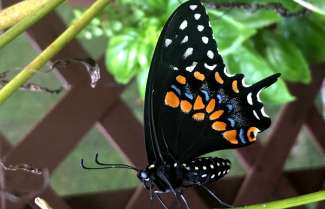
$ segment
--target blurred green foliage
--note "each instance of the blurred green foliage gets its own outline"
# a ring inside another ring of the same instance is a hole
[[[261,79],[276,72],[280,72],[282,76],[279,82],[264,91],[262,96],[265,101],[275,104],[285,103],[295,99],[288,90],[284,81],[300,82],[307,84],[311,81],[309,65],[313,63],[325,61],[325,18],[316,14],[310,13],[300,17],[282,17],[273,10],[245,11],[238,9],[219,10],[208,8],[210,19],[220,52],[223,56],[228,69],[233,73],[242,73],[246,75],[246,80],[250,83],[256,82]],[[82,34],[87,39],[100,36],[105,36],[109,39],[106,50],[106,63],[108,71],[112,74],[117,82],[126,84],[132,79],[136,79],[140,96],[144,98],[146,81],[153,52],[161,30],[164,24],[173,11],[180,5],[181,0],[119,0],[112,3],[102,15],[94,20]],[[248,0],[239,2],[265,3],[276,2],[280,3],[291,12],[301,11],[302,7],[290,0]],[[312,1],[319,8],[325,8],[325,1]],[[75,11],[76,16],[80,15],[81,11]],[[209,2],[228,2],[212,0]]]

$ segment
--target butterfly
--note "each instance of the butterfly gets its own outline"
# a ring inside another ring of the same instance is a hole
[[[217,150],[237,148],[249,145],[256,141],[257,134],[268,128],[271,123],[269,116],[264,112],[264,108],[259,96],[261,90],[275,83],[280,74],[274,74],[250,86],[245,84],[243,74],[229,75],[221,56],[218,52],[217,44],[214,38],[213,33],[206,10],[199,0],[190,0],[180,5],[167,21],[161,33],[153,56],[146,87],[144,118],[145,140],[148,162],[148,166],[142,170],[124,164],[105,164],[98,161],[98,155],[96,155],[96,163],[108,167],[128,168],[136,170],[138,178],[150,192],[151,197],[157,197],[163,207],[168,208],[158,194],[165,193],[171,193],[188,208],[190,208],[182,192],[184,187],[201,186],[222,204],[228,206],[216,197],[205,185],[208,183],[216,181],[229,173],[231,164],[229,160],[216,157],[203,157],[201,156]]]

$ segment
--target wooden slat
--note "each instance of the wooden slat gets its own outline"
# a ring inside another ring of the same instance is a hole
[[[237,152],[239,153],[242,165],[245,165],[246,171],[250,172],[250,171],[254,165],[255,161],[261,151],[262,153],[265,147],[259,142],[261,141],[258,141],[254,143],[254,144],[242,149],[238,149]],[[277,186],[277,192],[273,194],[274,198],[274,199],[278,199],[288,197],[295,196],[298,194],[289,182],[284,176],[281,176],[281,177]],[[306,209],[305,205],[300,207],[295,208],[297,209]],[[239,187],[238,189],[235,191],[239,191]],[[234,197],[236,196],[235,194]]]
[[[306,122],[306,124],[309,130],[313,136],[318,146],[317,147],[322,151],[320,152],[325,153],[325,132],[323,128],[325,127],[325,122],[323,117],[316,108],[314,105],[309,112]]]
[[[1,159],[11,150],[12,146],[5,137],[6,136],[3,136],[0,132],[0,159]]]
[[[64,197],[64,198],[71,208],[78,209],[106,209],[110,208],[119,209],[125,209],[125,207],[132,194],[134,193],[134,189],[122,189],[124,190],[93,193],[89,193]]]
[[[303,85],[296,85],[292,87],[293,92],[297,93],[299,99],[287,105],[282,112],[280,118],[277,122],[264,151],[259,156],[256,161],[254,168],[248,173],[236,199],[236,203],[239,204],[251,203],[264,201],[269,199],[275,188],[274,187],[280,179],[283,167],[288,154],[295,141],[297,135],[307,115],[308,111],[301,111],[304,110],[308,110],[313,104],[314,97],[318,91],[323,79],[325,65],[315,65],[312,72],[313,76],[313,83],[307,87]]]
[[[142,125],[132,116],[132,113],[123,102],[119,102],[113,108],[100,119],[99,129],[110,142],[118,149],[119,149],[130,162],[140,168],[145,168],[147,160],[146,157],[146,152],[144,142],[144,133]]]

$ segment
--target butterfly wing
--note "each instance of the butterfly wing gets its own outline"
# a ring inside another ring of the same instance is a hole
[[[145,106],[145,138],[149,163],[171,159],[183,162],[203,154],[216,150],[239,147],[248,145],[256,140],[256,134],[264,130],[270,126],[271,121],[264,111],[258,95],[262,89],[271,85],[277,80],[279,74],[271,76],[251,86],[244,85],[244,77],[241,73],[233,76],[228,74],[222,59],[217,50],[217,45],[213,37],[213,32],[210,26],[209,18],[203,5],[197,0],[191,0],[181,5],[171,16],[165,25],[158,41],[152,61],[147,84]]]

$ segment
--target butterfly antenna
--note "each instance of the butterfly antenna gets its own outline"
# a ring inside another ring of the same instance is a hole
[[[101,167],[89,167],[84,164],[84,159],[81,159],[80,163],[82,168],[85,169],[89,170],[92,169],[103,169],[118,168],[129,169],[134,170],[138,172],[140,170],[137,168],[129,165],[123,164],[109,164],[103,163],[98,160],[98,153],[96,153],[95,160],[96,164],[100,166]]]

